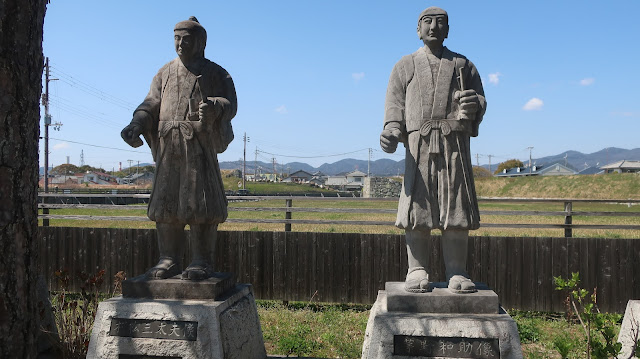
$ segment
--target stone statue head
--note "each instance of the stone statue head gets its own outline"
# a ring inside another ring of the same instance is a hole
[[[198,21],[196,17],[192,16],[187,20],[183,21],[177,23],[174,29],[174,41],[176,52],[182,60],[189,61],[200,57],[204,57],[204,50],[206,46],[207,35],[205,29]]]
[[[425,44],[430,43],[438,43],[440,46],[448,36],[449,29],[448,20],[448,15],[446,11],[438,7],[430,7],[421,12],[418,22],[417,29],[418,36]]]

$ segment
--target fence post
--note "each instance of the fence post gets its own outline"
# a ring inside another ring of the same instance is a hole
[[[44,227],[48,227],[49,225],[49,219],[43,219],[42,226]],[[47,208],[43,208],[42,210],[42,214],[44,215],[48,215],[49,213],[49,209]],[[46,204],[47,202],[47,197],[41,196],[40,199],[41,199],[43,204]]]
[[[291,232],[292,229],[291,224],[292,223],[286,223],[285,226],[285,232]],[[286,211],[285,214],[285,219],[292,219],[292,212],[290,211]],[[292,207],[292,199],[286,199],[286,207],[288,208]]]
[[[571,225],[572,223],[572,202],[565,202],[564,206],[565,214],[565,225]],[[569,226],[564,228],[564,236],[568,238],[572,237],[572,228],[573,227]]]

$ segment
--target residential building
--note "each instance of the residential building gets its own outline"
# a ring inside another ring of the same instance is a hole
[[[299,170],[292,173],[287,177],[291,179],[291,182],[298,183],[307,183],[312,179],[314,175],[306,171],[302,170]]]
[[[334,176],[328,176],[325,183],[325,186],[341,190],[361,190],[364,185],[364,178],[366,178],[366,174],[360,171],[356,170],[351,172]]]
[[[603,173],[636,173],[640,172],[640,161],[628,160],[622,160],[601,167],[599,168],[605,172]]]
[[[495,175],[495,176],[500,177],[510,177],[533,176],[541,175],[542,176],[572,175],[578,174],[578,172],[570,168],[559,163],[556,163],[551,165],[533,165],[530,169],[528,166],[518,167],[503,170],[502,172]]]

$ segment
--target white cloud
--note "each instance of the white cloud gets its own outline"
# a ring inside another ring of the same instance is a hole
[[[579,82],[581,86],[587,86],[592,85],[595,81],[595,79],[593,78],[585,78],[581,80]]]
[[[67,143],[59,143],[53,146],[53,150],[59,150],[68,148],[71,146]]]
[[[274,110],[277,112],[281,114],[287,114],[288,112],[288,111],[285,105],[282,105],[278,107]]]
[[[361,80],[365,77],[365,73],[364,72],[361,72],[357,73],[352,73],[352,78],[357,82]]]
[[[531,99],[523,106],[523,110],[528,111],[536,110],[540,110],[543,107],[544,103],[541,99],[535,97]]]
[[[490,73],[488,76],[490,84],[491,83],[495,85],[497,85],[499,82],[499,78],[501,75],[501,73],[497,72],[495,73]]]

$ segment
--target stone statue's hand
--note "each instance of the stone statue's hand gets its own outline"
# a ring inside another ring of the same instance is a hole
[[[380,139],[380,143],[381,147],[385,152],[389,153],[393,153],[396,151],[398,143],[402,134],[398,128],[391,128],[389,129],[384,129],[381,134]]]
[[[454,100],[457,100],[459,103],[459,109],[461,114],[463,118],[470,118],[474,117],[479,107],[479,102],[477,94],[475,90],[471,89],[467,90],[461,91],[456,91],[454,95]]]
[[[215,121],[220,115],[222,111],[221,105],[215,100],[208,100],[199,104],[199,119],[209,121]]]
[[[143,143],[140,137],[142,131],[142,127],[138,124],[133,121],[121,131],[121,136],[125,142],[126,142],[131,146],[135,148],[140,147]]]

